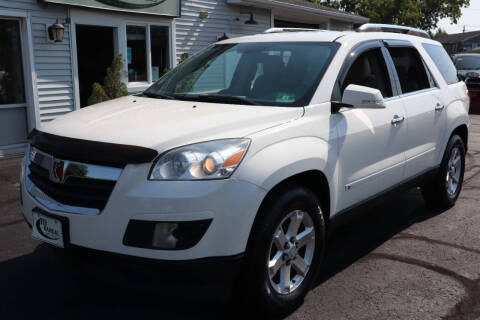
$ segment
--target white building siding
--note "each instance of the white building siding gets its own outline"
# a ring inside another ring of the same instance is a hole
[[[208,45],[215,42],[225,33],[228,35],[248,35],[262,32],[271,27],[271,21],[270,10],[259,9],[229,5],[223,0],[182,0],[181,11],[181,17],[175,20],[176,28],[176,39],[177,57],[184,53],[191,55],[206,47]],[[253,25],[244,24],[250,18],[250,12],[252,12],[255,20],[259,24]],[[200,12],[208,12],[208,17],[202,21],[199,16]]]
[[[30,15],[34,61],[32,73],[36,75],[36,79],[35,83],[38,94],[38,104],[40,119],[43,122],[51,120],[58,116],[74,110],[73,95],[70,35],[68,25],[65,29],[65,37],[62,43],[51,43],[47,41],[47,37],[46,26],[54,24],[57,18],[64,20],[67,16],[67,11],[66,7],[56,6],[45,6],[38,4],[37,0],[0,0],[0,8],[4,8],[26,10]]]
[[[330,30],[338,31],[353,30],[353,24],[349,22],[334,20],[330,20]]]
[[[59,116],[74,110],[74,103],[72,69],[71,56],[72,58],[69,26],[65,27],[64,41],[58,44],[48,42],[45,29],[47,25],[55,23],[56,18],[64,19],[67,15],[67,10],[61,7],[48,7],[48,10],[36,11],[32,12],[32,31],[35,67],[36,72],[40,119],[42,122],[49,121]]]

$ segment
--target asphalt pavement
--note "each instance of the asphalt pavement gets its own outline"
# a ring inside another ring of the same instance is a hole
[[[327,256],[320,277],[306,298],[302,307],[287,318],[296,319],[480,319],[480,115],[472,115],[464,186],[456,206],[446,211],[435,211],[426,208],[418,190],[414,189],[394,197],[364,214],[350,224],[342,228],[329,240]],[[205,286],[209,279],[198,286],[176,283],[175,278],[163,283],[162,277],[169,278],[168,274],[159,276],[160,280],[149,284],[149,280],[137,273],[92,267],[65,256],[58,250],[32,239],[20,212],[18,178],[20,167],[20,158],[0,159],[0,319],[138,319],[243,318],[241,311],[232,304],[230,296],[221,288]],[[116,280],[105,281],[114,273]]]

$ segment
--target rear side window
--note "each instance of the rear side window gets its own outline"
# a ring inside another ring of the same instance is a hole
[[[432,59],[445,80],[448,84],[453,84],[458,82],[457,71],[453,63],[448,54],[442,46],[429,44],[422,44],[424,48]]]
[[[411,47],[390,47],[388,49],[393,60],[399,79],[402,91],[402,93],[409,93],[429,88],[432,87],[422,60],[417,50]]]

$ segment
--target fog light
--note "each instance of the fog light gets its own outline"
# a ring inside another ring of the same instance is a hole
[[[127,246],[151,249],[174,250],[181,250],[190,248],[197,244],[206,232],[212,220],[207,220],[172,222],[160,222],[152,221],[130,220],[122,243]]]
[[[154,247],[171,249],[175,248],[178,241],[178,239],[174,236],[173,232],[178,228],[178,223],[156,223],[153,234],[152,244]]]

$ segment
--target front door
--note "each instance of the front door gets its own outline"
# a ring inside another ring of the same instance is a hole
[[[346,64],[347,71],[339,86],[341,93],[350,84],[362,85],[380,90],[385,100],[386,108],[376,109],[347,109],[335,114],[338,139],[337,143],[339,155],[339,180],[340,184],[338,210],[346,209],[383,191],[401,182],[404,178],[405,156],[404,152],[405,148],[407,129],[404,122],[392,122],[393,118],[400,119],[405,118],[405,110],[402,102],[392,98],[396,89],[393,83],[385,61],[384,49],[379,46],[361,51],[352,56],[354,60],[350,66]]]
[[[20,29],[20,20],[0,18],[0,156],[17,153],[20,153],[24,148],[24,144],[27,140],[27,115],[22,57],[22,47]]]

